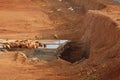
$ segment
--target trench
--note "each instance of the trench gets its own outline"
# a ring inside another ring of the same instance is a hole
[[[49,62],[54,61],[60,58],[61,59],[62,59],[71,63],[77,62],[81,62],[89,58],[90,54],[90,47],[88,46],[84,43],[78,43],[80,44],[73,42],[70,43],[65,46],[69,47],[65,49],[59,56],[57,55],[52,51],[48,51],[48,52],[37,49],[27,49],[21,50],[27,57],[29,59],[36,59],[34,58],[38,59],[37,58],[40,60],[44,60]]]
[[[34,49],[20,48],[12,48],[7,50],[10,51],[19,51],[24,53],[26,57],[30,60],[42,60],[47,61],[49,62],[54,61],[60,58],[61,59],[62,59],[71,63],[77,62],[81,62],[89,58],[90,53],[90,49],[89,44],[85,43],[69,42],[65,45],[62,45],[57,48],[54,47],[58,46],[56,45],[58,44],[54,44],[50,42],[46,42],[51,44],[48,44],[48,48],[49,46],[48,50],[47,48],[40,48],[42,49],[38,48]],[[52,49],[54,48],[55,48],[56,49]]]
[[[57,55],[52,51],[53,52],[49,51],[47,52],[40,50],[36,49],[35,51],[35,49],[31,51],[27,50],[29,51],[24,51],[24,52],[27,56],[29,58],[36,57],[42,60],[49,61],[47,62],[54,61],[60,58],[61,59],[62,59],[71,63],[79,62],[83,62],[85,60],[89,58],[90,54],[90,47],[88,43],[85,43],[81,42],[83,43],[74,42],[70,42],[63,47],[65,48],[64,51],[63,50],[61,54],[60,52],[62,51],[59,51]],[[42,55],[47,55],[45,57]]]

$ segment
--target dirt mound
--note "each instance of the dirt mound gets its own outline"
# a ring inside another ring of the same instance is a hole
[[[119,26],[118,22],[116,21],[119,17],[119,15],[113,11],[111,13],[94,10],[95,11],[91,10],[84,16],[84,19],[83,19],[77,23],[73,23],[72,26],[74,25],[76,27],[72,27],[72,29],[73,30],[69,29],[69,26],[64,26],[62,30],[62,28],[57,28],[60,38],[64,39],[65,38],[70,39],[74,41],[76,41],[70,46],[74,46],[67,52],[65,52],[64,56],[68,61],[72,61],[72,62],[80,60],[81,56],[84,56],[85,53],[88,53],[90,56],[88,60],[87,59],[85,66],[86,64],[90,66],[87,66],[87,68],[91,68],[89,67],[92,66],[98,70],[93,74],[95,75],[87,75],[86,78],[89,79],[93,80],[92,76],[93,77],[97,80],[98,79],[98,75],[100,80],[104,80],[108,79],[115,80],[119,79],[120,74],[119,74],[120,72],[118,71],[120,66],[119,61],[120,61],[119,48],[119,39],[120,35]],[[115,75],[111,73],[115,73],[114,72],[119,75]],[[60,31],[64,31],[64,35],[63,32],[60,32]],[[106,67],[104,69],[104,66],[108,66]],[[117,66],[112,66],[112,65],[116,65]],[[69,32],[70,30],[72,31],[70,32]],[[111,77],[108,76],[111,75]],[[117,17],[114,16],[116,15]],[[85,70],[88,71],[90,70]],[[112,61],[114,62],[111,62]],[[116,67],[118,68],[115,68]],[[89,76],[91,77],[88,77]]]
[[[28,61],[28,59],[24,53],[20,52],[18,52],[15,56],[15,61],[20,63],[24,63]]]
[[[23,54],[25,53],[19,52],[4,52],[2,53],[1,51],[0,56],[0,60],[4,62],[4,61],[9,62],[9,61],[12,62],[25,63],[23,62],[27,61],[27,57]]]
[[[97,75],[97,73],[98,72],[100,79],[105,80],[109,78],[107,75],[112,75],[111,80],[113,79],[114,80],[114,78],[117,80],[119,77],[119,75],[117,75],[116,74],[116,79],[114,74],[111,73],[113,73],[116,71],[117,71],[116,73],[119,73],[119,65],[120,67],[119,60],[120,57],[119,52],[119,31],[119,22],[117,21],[115,21],[119,19],[119,7],[109,6],[111,7],[105,8],[106,9],[100,11],[96,10],[88,10],[88,12],[84,15],[83,14],[81,18],[79,14],[78,19],[77,18],[75,22],[73,19],[73,21],[68,18],[68,23],[63,24],[58,26],[56,29],[58,32],[59,37],[62,39],[69,39],[75,42],[70,46],[74,46],[62,55],[64,56],[63,58],[67,60],[72,62],[80,60],[81,56],[85,56],[84,53],[90,54],[90,56],[88,60],[87,64],[92,66],[95,67],[99,67],[98,71],[95,74]],[[100,64],[109,66],[109,70],[107,71],[106,67],[104,70],[106,71],[101,70],[102,68]],[[110,65],[114,64],[114,62],[118,67],[115,69]],[[114,60],[113,62],[110,63],[111,60]],[[99,77],[95,77],[97,78]],[[89,67],[90,69],[90,66]],[[112,70],[113,69],[115,70]],[[99,73],[100,72],[102,73]],[[103,73],[104,72],[106,73]],[[83,17],[84,16],[84,18]]]

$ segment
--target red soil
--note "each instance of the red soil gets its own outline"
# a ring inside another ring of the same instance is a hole
[[[58,35],[60,39],[68,39],[73,41],[72,48],[71,50],[65,53],[70,59],[68,60],[74,61],[72,62],[77,61],[78,62],[72,64],[67,62],[68,61],[60,60],[49,62],[41,61],[37,63],[30,62],[20,54],[13,52],[6,54],[0,54],[0,79],[3,80],[120,80],[120,29],[119,31],[120,23],[120,8],[119,4],[113,3],[112,1],[108,0],[67,0],[62,0],[64,1],[60,2],[57,0],[5,0],[1,0],[0,3],[0,30],[1,34],[0,38],[19,39],[34,39],[35,35],[39,36],[42,39],[54,39],[54,34]],[[82,54],[84,54],[84,51],[89,52],[90,56],[86,61],[79,63],[78,59],[80,59]],[[74,11],[67,10],[71,5],[74,9]],[[57,11],[57,9],[61,9],[61,12]]]

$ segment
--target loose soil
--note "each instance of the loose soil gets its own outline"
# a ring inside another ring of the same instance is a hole
[[[70,49],[63,53],[63,59],[59,59],[55,61],[49,62],[44,61],[34,62],[29,61],[21,52],[12,52],[0,53],[0,79],[3,80],[120,80],[120,4],[115,2],[112,0],[62,0],[62,3],[58,0],[5,0],[1,0],[0,3],[0,38],[5,39],[35,39],[35,36],[38,36],[41,40],[48,39],[55,39],[55,35],[57,35],[59,39],[67,39],[72,41]],[[86,57],[86,60],[81,61],[81,57]],[[68,9],[71,7],[74,9],[72,10]]]

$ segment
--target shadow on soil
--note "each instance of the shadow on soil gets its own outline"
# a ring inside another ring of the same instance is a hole
[[[85,43],[80,43],[72,42],[69,44],[69,48],[62,53],[61,58],[67,61],[72,63],[77,62],[81,61],[80,62],[84,59],[84,60],[89,58],[90,52],[90,46],[89,45]]]

